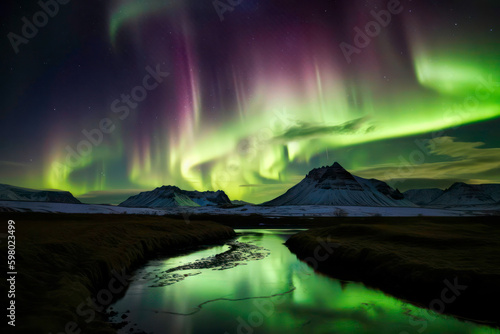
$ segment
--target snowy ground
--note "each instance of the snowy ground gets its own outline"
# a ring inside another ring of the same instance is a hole
[[[69,213],[84,213],[107,214],[162,214],[163,210],[159,210],[143,208],[130,208],[107,205],[81,204],[54,203],[42,202],[14,201],[0,201],[0,211],[38,212]]]
[[[0,201],[0,211],[37,212],[76,213],[113,214],[141,214],[150,215],[183,214],[235,215],[248,215],[255,214],[270,217],[305,216],[314,217],[323,217],[345,215],[352,217],[372,216],[376,215],[385,216],[399,216],[403,217],[420,216],[462,216],[484,214],[486,213],[482,211],[467,211],[455,209],[440,209],[405,207],[373,207],[351,206],[279,206],[269,207],[248,205],[232,208],[204,207],[178,207],[163,209],[139,208],[130,208],[107,205],[54,203],[40,202],[6,201]]]
[[[180,213],[184,212],[198,214],[214,214],[219,215],[223,214],[246,215],[256,214],[271,217],[301,216],[316,217],[326,217],[343,215],[353,217],[372,216],[376,215],[385,216],[416,216],[420,215],[427,216],[459,216],[466,215],[463,211],[455,210],[432,209],[408,207],[374,207],[352,206],[296,206],[275,206],[271,207],[251,206],[247,205],[242,207],[227,209],[203,207],[199,208],[187,209],[176,208]]]

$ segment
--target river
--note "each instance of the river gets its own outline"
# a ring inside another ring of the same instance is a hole
[[[367,288],[362,283],[339,281],[315,272],[311,267],[296,258],[283,243],[298,230],[237,230],[239,238],[224,245],[204,249],[181,256],[152,260],[134,273],[134,278],[124,296],[109,309],[117,313],[110,321],[124,323],[119,333],[227,334],[232,333],[246,334],[257,333],[381,333],[411,334],[416,333],[500,333],[498,330],[434,313],[412,305],[373,289]]]

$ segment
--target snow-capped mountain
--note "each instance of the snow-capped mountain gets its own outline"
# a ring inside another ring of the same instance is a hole
[[[286,193],[270,201],[262,204],[275,206],[284,205],[330,205],[353,206],[398,206],[415,207],[415,204],[405,199],[403,195],[399,191],[392,188],[384,182],[376,179],[365,179],[360,177],[354,176],[348,172],[339,164],[336,162],[331,166],[318,168],[311,170],[303,180],[293,187],[289,189]]]
[[[232,204],[230,200],[224,191],[219,190],[217,191],[206,191],[202,192],[194,191],[183,191],[189,198],[200,206],[226,205],[231,205]]]
[[[436,188],[432,188],[428,189],[413,189],[403,192],[404,197],[413,203],[419,205],[427,205],[436,199],[444,193],[444,190]]]
[[[64,203],[81,204],[81,202],[73,196],[70,192],[66,191],[57,191],[39,190],[17,187],[9,185],[4,184],[0,184],[0,200],[21,201],[51,202],[60,203]]]
[[[219,190],[215,192],[211,191],[202,192],[194,191],[186,191],[174,186],[163,186],[150,191],[142,192],[137,195],[132,196],[123,202],[119,204],[119,206],[126,207],[151,208],[159,208],[185,206],[211,206],[231,204],[231,202],[225,193]]]
[[[453,184],[450,188],[446,189],[441,195],[427,205],[434,206],[458,206],[490,205],[499,203],[500,199],[500,184],[491,184],[473,185],[460,182],[458,182]]]

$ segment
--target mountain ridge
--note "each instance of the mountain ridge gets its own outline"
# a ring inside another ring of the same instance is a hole
[[[353,175],[343,168],[338,162],[334,162],[331,166],[325,166],[313,169],[306,175],[304,179],[281,195],[274,199],[261,204],[264,205],[272,206],[289,205],[323,205],[356,206],[400,206],[415,207],[415,204],[405,199],[403,195],[399,191],[392,188],[385,182],[375,179],[366,179]]]
[[[500,184],[469,184],[462,182],[454,182],[449,188],[442,190],[435,188],[430,189],[426,188],[422,189],[414,189],[404,192],[404,195],[416,204],[428,206],[466,206],[489,205],[500,204]],[[431,194],[435,196],[428,196]]]
[[[19,201],[51,202],[56,203],[83,204],[78,200],[68,191],[46,190],[39,190],[21,187],[14,186],[5,184],[0,184],[0,200]]]
[[[118,206],[127,207],[158,208],[168,207],[189,206],[193,207],[202,206],[227,205],[231,205],[231,202],[223,190],[211,191],[206,191],[202,192],[196,191],[189,191],[183,190],[175,186],[168,185],[156,188],[151,191],[142,192],[136,195],[131,196],[126,200],[120,203]]]
[[[396,206],[417,207],[461,207],[480,208],[490,206],[500,206],[500,184],[469,184],[462,182],[455,182],[446,189],[433,188],[411,189],[402,193],[397,189],[390,187],[386,182],[372,178],[366,179],[352,174],[343,168],[337,161],[330,166],[325,166],[314,168],[307,173],[305,178],[281,195],[259,205],[268,206],[293,205],[381,206],[386,207]],[[149,191],[145,191],[129,197],[118,205],[122,207],[153,208],[179,207],[186,206],[218,206],[245,205],[250,203],[239,201],[231,201],[224,191],[187,191],[171,185],[165,185]],[[24,201],[83,204],[68,191],[46,190],[37,190],[4,184],[0,184],[0,200],[13,201]]]

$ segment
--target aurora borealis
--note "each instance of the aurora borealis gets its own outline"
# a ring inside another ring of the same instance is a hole
[[[300,180],[310,169],[338,161],[356,176],[381,178],[400,188],[447,187],[453,182],[500,183],[500,65],[499,5],[498,1],[401,1],[389,24],[370,36],[370,42],[347,60],[340,43],[356,44],[356,28],[363,28],[392,1],[272,0],[220,1],[235,4],[221,15],[210,0],[93,0],[83,3],[72,1],[60,6],[58,13],[15,53],[8,38],[3,38],[0,168],[0,183],[35,188],[68,190],[84,202],[119,202],[129,195],[164,185],[174,185],[187,190],[224,190],[230,198],[258,203],[275,197]],[[23,4],[9,0],[2,4],[2,34],[22,34],[23,17],[31,18],[41,7],[34,1]],[[109,119],[99,144],[82,145],[91,140],[83,134],[99,128],[103,119]],[[156,82],[151,72],[157,69],[169,74]],[[76,163],[67,163],[70,150],[81,154]]]

